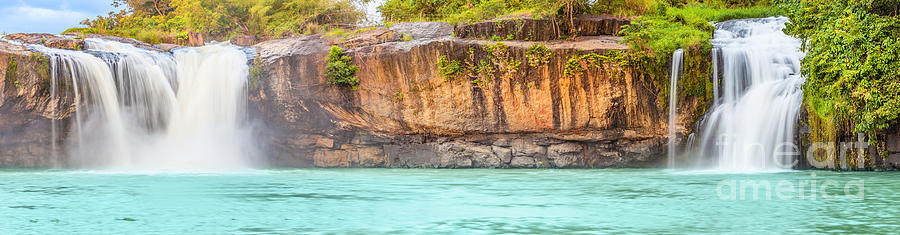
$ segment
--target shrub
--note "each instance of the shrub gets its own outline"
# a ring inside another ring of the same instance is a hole
[[[327,59],[328,63],[326,67],[324,76],[330,80],[330,84],[349,87],[354,90],[358,89],[360,81],[355,75],[359,71],[359,67],[351,64],[352,58],[345,55],[342,48],[336,46],[332,46]]]
[[[454,80],[462,75],[463,69],[458,61],[454,60],[449,60],[446,56],[442,56],[438,61],[436,65],[438,66],[439,72],[445,81],[450,81]]]
[[[526,52],[526,56],[528,60],[528,64],[533,67],[535,67],[549,63],[550,57],[552,53],[544,44],[540,43],[535,43],[528,48]]]

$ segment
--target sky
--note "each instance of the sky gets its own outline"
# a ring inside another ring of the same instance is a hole
[[[83,27],[78,24],[86,18],[94,18],[100,15],[106,15],[109,11],[118,11],[110,5],[111,0],[0,0],[0,33],[17,33],[21,32],[30,33],[36,32],[51,33],[60,33],[65,30],[74,27]]]

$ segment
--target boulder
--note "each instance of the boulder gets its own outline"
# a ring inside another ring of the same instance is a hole
[[[530,157],[515,157],[511,160],[510,165],[510,167],[519,168],[531,168],[536,167],[536,162],[534,158]]]
[[[153,46],[153,47],[164,51],[171,51],[175,49],[182,48],[182,46],[174,44],[158,44]]]
[[[200,46],[204,46],[205,42],[201,33],[197,32],[192,32],[188,33],[188,46],[196,47]]]
[[[556,167],[571,167],[579,165],[579,161],[584,152],[582,152],[583,148],[582,145],[570,142],[565,143],[552,145],[547,149],[547,156],[552,163]]]
[[[82,40],[66,38],[53,38],[45,40],[44,45],[48,47],[55,48],[73,50],[80,50],[84,48],[84,41]]]
[[[375,29],[366,31],[353,35],[347,37],[341,44],[346,47],[361,47],[385,43],[398,41],[401,39],[401,35],[395,31],[384,29]]]
[[[448,37],[453,34],[453,26],[445,22],[408,22],[404,23],[397,23],[392,25],[389,29],[399,33],[401,36],[406,35],[410,36],[413,40],[430,39]]]
[[[240,35],[230,40],[231,44],[244,47],[249,47],[255,44],[256,42],[256,37],[252,35]]]

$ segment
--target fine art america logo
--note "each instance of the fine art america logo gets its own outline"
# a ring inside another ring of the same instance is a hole
[[[861,179],[840,181],[820,176],[813,172],[808,177],[792,180],[766,180],[728,179],[720,181],[716,188],[717,197],[722,200],[813,200],[837,198],[855,200],[865,200],[865,181]],[[861,134],[856,142],[843,142],[838,145],[831,143],[819,142],[811,144],[803,154],[807,163],[816,168],[834,168],[848,169],[849,165],[848,153],[852,151],[858,151],[856,162],[864,162],[865,151],[869,146]],[[793,143],[789,142],[775,146],[771,155],[772,165],[787,169],[791,169],[799,164],[800,148]],[[839,156],[838,166],[835,166],[834,156]],[[857,164],[859,168],[864,168],[863,164]],[[728,141],[720,141],[719,144],[724,144]],[[820,158],[816,158],[816,153],[820,154]],[[835,146],[840,146],[839,153]],[[754,148],[759,150],[764,148]]]
[[[864,180],[852,180],[844,182],[840,182],[830,179],[821,179],[815,173],[811,173],[810,179],[800,179],[795,181],[781,180],[774,182],[770,180],[724,180],[720,181],[716,188],[717,196],[722,200],[810,200],[839,198],[844,198],[854,200],[861,200],[865,199],[865,191]]]

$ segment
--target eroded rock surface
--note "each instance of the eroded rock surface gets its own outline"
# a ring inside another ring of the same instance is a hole
[[[6,34],[5,39],[10,40],[17,41],[29,44],[38,44],[46,46],[52,48],[67,49],[72,50],[79,50],[83,49],[84,45],[84,41],[80,39],[69,38],[61,37],[51,34],[41,33],[17,33],[13,34],[7,35]]]
[[[66,134],[65,130],[74,108],[74,94],[66,87],[71,87],[71,82],[64,80],[58,81],[53,85],[49,72],[49,60],[41,54],[28,51],[22,46],[0,42],[0,77],[4,79],[0,83],[0,166],[35,167],[54,166],[61,162],[60,153]],[[52,132],[55,124],[59,133]],[[50,94],[55,87],[56,93]]]
[[[471,56],[475,61],[493,61],[484,49],[494,42],[444,37],[385,43],[348,49],[354,63],[361,67],[357,75],[361,82],[358,90],[329,85],[323,75],[328,48],[326,40],[315,37],[299,37],[261,43],[255,47],[260,53],[262,74],[251,91],[251,104],[256,114],[269,126],[268,149],[273,164],[285,166],[356,167],[430,167],[453,168],[478,167],[521,168],[544,167],[635,167],[656,165],[665,153],[666,115],[656,100],[656,88],[643,76],[632,76],[633,71],[625,68],[613,69],[587,66],[580,76],[565,76],[564,70],[569,59],[585,54],[627,49],[613,37],[584,37],[578,41],[545,42],[552,53],[545,64],[531,66],[524,62],[511,71],[495,71],[489,75],[465,76],[445,80],[436,64],[442,57],[463,62]],[[504,42],[508,49],[507,60],[526,61],[526,50],[533,42]]]
[[[543,41],[558,40],[562,35],[577,36],[608,36],[617,35],[622,26],[630,24],[630,19],[620,17],[604,15],[578,15],[571,20],[574,27],[563,26],[557,20],[549,18],[542,18],[538,19],[527,17],[501,19],[474,23],[457,26],[454,30],[455,36],[462,38],[479,39],[489,39],[496,37],[507,40]]]

